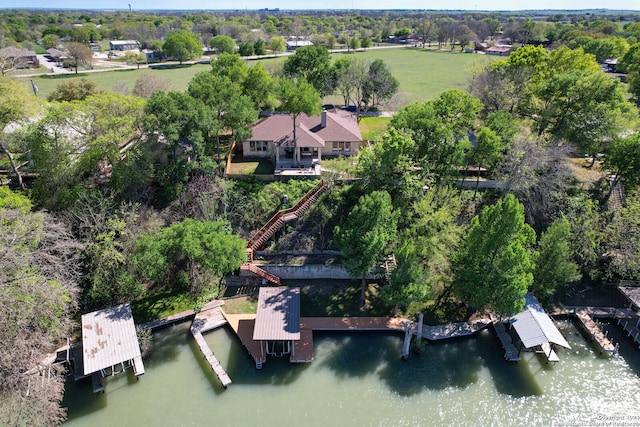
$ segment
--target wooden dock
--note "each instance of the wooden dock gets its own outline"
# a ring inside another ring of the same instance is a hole
[[[301,317],[300,340],[295,342],[290,359],[291,363],[306,363],[314,361],[313,336],[313,331],[364,331],[380,331],[403,332],[407,330],[416,335],[416,323],[407,319],[383,317]],[[259,342],[253,340],[253,330],[256,314],[228,314],[223,312],[226,319],[259,368],[267,361],[261,354]],[[423,338],[431,340],[437,340],[471,335],[487,326],[491,322],[485,318],[477,321],[435,326],[423,325]]]
[[[193,319],[195,315],[195,310],[187,310],[182,312],[181,312],[155,320],[147,322],[140,324],[140,328],[154,330],[170,326],[177,323],[188,320]]]
[[[221,308],[224,303],[223,301],[215,300],[206,304],[198,314],[196,314],[190,330],[203,355],[225,389],[232,383],[230,378],[215,356],[202,335],[203,332],[210,331],[227,323]]]
[[[256,367],[260,368],[266,360],[262,355],[259,342],[253,340],[253,333],[256,316],[256,314],[228,314],[223,312],[224,315],[229,324],[256,363]]]
[[[467,336],[471,335],[487,327],[492,322],[488,319],[482,319],[474,321],[454,323],[434,326],[424,325],[423,324],[422,337],[431,341]]]
[[[589,310],[582,308],[574,311],[576,317],[580,323],[581,329],[596,345],[601,353],[606,353],[611,354],[616,352],[617,348],[601,330],[593,319]]]
[[[513,343],[511,336],[507,332],[504,323],[501,321],[492,322],[493,327],[500,341],[505,352],[504,358],[508,361],[517,361],[521,360],[519,353]]]

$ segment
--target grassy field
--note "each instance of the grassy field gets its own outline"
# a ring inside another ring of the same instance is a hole
[[[161,69],[157,68],[124,70],[119,70],[91,73],[82,73],[80,69],[78,74],[52,75],[48,74],[31,78],[39,89],[38,96],[42,99],[46,99],[47,95],[54,90],[59,83],[73,79],[84,77],[96,83],[98,90],[113,91],[116,86],[125,84],[131,92],[136,81],[141,75],[152,74],[161,78],[166,79],[170,82],[171,90],[184,91],[187,87],[188,83],[197,72],[210,70],[210,64],[195,64],[180,67]],[[23,83],[31,90],[29,79],[24,79]]]
[[[377,141],[381,140],[382,136],[387,129],[391,120],[391,117],[363,117],[360,122],[359,126],[363,140]]]
[[[393,74],[400,82],[399,92],[392,108],[396,109],[410,102],[423,101],[437,97],[443,91],[452,88],[466,89],[472,68],[479,63],[495,60],[495,57],[454,52],[412,48],[399,48],[397,49],[376,49],[352,53],[333,53],[331,58],[336,59],[346,55],[367,60],[381,59],[385,61]],[[168,80],[171,84],[171,89],[180,91],[185,90],[190,80],[197,72],[209,70],[210,64],[195,64],[180,67],[131,70],[117,70],[97,73],[71,74],[54,76],[46,74],[32,78],[39,89],[38,96],[43,100],[61,82],[81,77],[94,81],[100,90],[113,91],[116,86],[125,85],[131,90],[136,80],[146,72]],[[267,69],[275,69],[286,57],[279,57],[252,61],[248,64],[263,63]],[[340,96],[326,97],[325,102],[338,103],[343,102]],[[29,79],[23,79],[24,84],[31,90]]]
[[[353,53],[338,53],[331,55],[335,59],[346,55],[369,60],[382,59],[388,66],[391,72],[399,81],[398,106],[417,101],[424,101],[435,98],[445,90],[454,88],[467,89],[470,75],[474,66],[496,60],[494,56],[467,54],[456,52],[442,51],[414,48],[406,48],[404,49],[382,49]]]

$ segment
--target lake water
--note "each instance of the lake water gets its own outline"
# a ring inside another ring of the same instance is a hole
[[[188,330],[188,323],[154,333],[154,352],[145,362],[146,374],[138,380],[131,374],[105,379],[106,393],[93,395],[90,381],[76,384],[70,379],[63,404],[69,408],[67,426],[392,426],[438,426],[442,425],[507,426],[597,425],[640,425],[640,351],[613,325],[607,327],[610,335],[621,344],[620,355],[609,358],[599,357],[570,321],[560,321],[559,326],[573,349],[559,349],[560,362],[549,366],[538,354],[522,353],[524,359],[517,363],[504,362],[500,344],[492,331],[484,331],[473,337],[426,344],[421,355],[412,355],[408,361],[401,361],[402,335],[371,333],[314,333],[315,361],[310,364],[290,364],[287,359],[270,358],[261,370],[256,370],[253,361],[230,330],[223,328],[206,334],[205,338],[234,382],[224,390],[202,356]]]

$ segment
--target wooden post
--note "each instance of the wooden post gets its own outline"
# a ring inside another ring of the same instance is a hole
[[[423,313],[419,313],[417,328],[416,343],[417,347],[416,348],[418,353],[422,353],[421,352],[423,344],[422,338],[423,339],[422,331],[423,329]]]
[[[407,360],[409,357],[409,353],[410,345],[412,334],[408,326],[405,330],[405,335],[403,347],[403,351],[402,358],[403,360]]]

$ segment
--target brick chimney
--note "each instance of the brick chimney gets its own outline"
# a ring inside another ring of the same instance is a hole
[[[326,111],[322,111],[321,118],[321,128],[325,128],[326,126]]]

